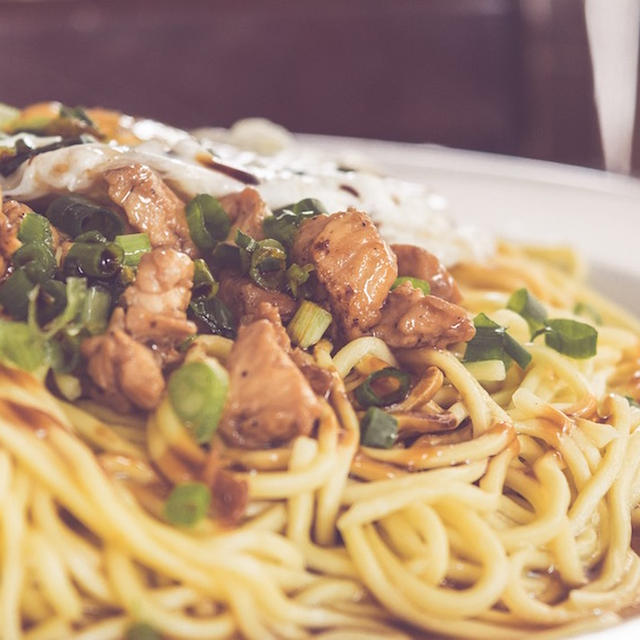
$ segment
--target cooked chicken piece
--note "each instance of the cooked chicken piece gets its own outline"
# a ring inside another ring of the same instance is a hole
[[[190,300],[194,269],[193,261],[185,254],[170,248],[157,248],[142,256],[134,283],[126,289],[123,295],[127,307],[126,316],[126,329],[135,339],[143,341],[168,340],[183,340],[197,331],[196,325],[186,319],[186,310]]]
[[[453,277],[436,256],[420,247],[403,244],[395,244],[390,247],[397,257],[398,265],[398,275],[418,278],[428,282],[431,288],[431,294],[457,304],[462,298],[458,287]]]
[[[311,355],[299,348],[295,348],[291,353],[291,357],[305,377],[316,395],[326,398],[330,390],[332,382],[332,375],[330,371],[319,366]]]
[[[267,320],[263,319],[241,327],[227,362],[230,378],[230,389],[219,430],[222,436],[233,445],[252,449],[269,447],[284,443],[299,435],[309,435],[321,413],[320,402],[313,392],[308,382],[279,342],[276,328]]]
[[[232,193],[219,198],[220,203],[231,220],[232,228],[229,235],[229,239],[233,241],[236,235],[236,230],[239,229],[258,241],[264,239],[264,234],[262,224],[264,218],[270,215],[269,209],[256,190],[247,186],[241,191],[236,193]]]
[[[153,247],[167,246],[194,255],[196,250],[190,236],[185,213],[185,205],[171,189],[147,166],[140,163],[106,171],[104,177],[108,186],[108,194],[112,201],[123,208],[130,224],[138,231],[147,233]]]
[[[365,214],[353,209],[329,216],[318,216],[303,224],[295,240],[292,252],[293,260],[299,264],[314,263],[319,283],[325,288],[336,320],[348,338],[360,337],[379,321],[381,308],[397,275],[396,257],[382,239],[370,218]]]
[[[117,400],[122,396],[139,408],[150,410],[159,405],[165,387],[165,383],[160,366],[153,353],[150,349],[136,341],[123,330],[123,313],[121,309],[115,309],[108,330],[105,334],[84,340],[81,347],[82,353],[88,360],[87,370],[92,381],[105,396],[115,400],[117,404],[123,404]]]
[[[223,271],[220,275],[220,287],[217,295],[229,308],[239,320],[253,317],[261,303],[268,303],[276,307],[282,320],[286,323],[293,317],[297,306],[296,301],[288,295],[282,292],[263,289],[247,278]]]
[[[21,246],[21,242],[17,237],[21,223],[26,214],[32,211],[27,205],[18,202],[14,200],[6,200],[2,205],[0,211],[0,253],[4,267],[1,271],[3,275],[13,253]]]
[[[451,344],[470,340],[475,334],[475,329],[464,309],[441,298],[430,295],[425,296],[421,291],[412,287],[410,283],[405,283],[390,292],[382,312],[380,321],[371,331],[372,335],[380,338],[392,348],[409,348],[419,346],[429,346],[444,348]]]

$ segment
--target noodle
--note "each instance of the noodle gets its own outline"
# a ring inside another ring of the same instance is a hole
[[[584,362],[560,354],[538,338],[526,346],[533,359],[525,372],[515,367],[481,383],[452,351],[423,348],[392,350],[378,337],[357,338],[335,352],[327,339],[315,344],[313,361],[330,376],[330,390],[321,401],[316,431],[270,449],[247,450],[213,439],[224,470],[246,486],[249,502],[244,519],[236,526],[209,515],[191,529],[171,526],[161,514],[169,483],[189,483],[207,473],[210,453],[196,444],[166,399],[144,420],[140,414],[121,415],[88,401],[73,403],[56,399],[31,375],[2,365],[0,372],[0,633],[3,640],[74,638],[81,640],[117,640],[135,623],[148,623],[165,638],[204,639],[243,637],[251,639],[319,637],[328,640],[446,636],[472,638],[551,637],[616,622],[622,609],[635,605],[640,597],[640,558],[632,548],[633,527],[640,523],[640,414],[624,397],[639,369],[640,323],[581,284],[577,262],[568,256],[503,244],[491,263],[458,265],[454,271],[469,312],[484,312],[520,342],[529,343],[529,326],[519,314],[504,308],[510,292],[525,286],[559,317],[573,318],[575,302],[589,302],[603,317],[597,354]],[[388,366],[404,366],[417,379],[409,394],[392,409],[399,425],[400,445],[387,449],[360,445],[360,417],[348,395],[372,373]],[[203,336],[193,342],[186,361],[210,358],[224,366],[234,342],[218,336]]]

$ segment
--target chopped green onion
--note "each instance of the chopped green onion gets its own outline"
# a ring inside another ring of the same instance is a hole
[[[50,248],[44,244],[36,243],[24,244],[16,250],[12,256],[12,265],[16,268],[21,268],[33,283],[42,283],[52,278],[55,272],[57,266],[54,254]]]
[[[211,262],[216,269],[232,269],[244,273],[248,270],[250,263],[250,257],[247,251],[236,245],[224,242],[221,242],[216,246],[211,255]]]
[[[305,215],[309,216],[309,214],[316,215],[327,212],[327,208],[316,198],[305,198],[295,203],[287,205],[276,210],[274,213],[280,213],[283,211],[291,211],[297,215]]]
[[[514,311],[520,315],[527,321],[532,335],[545,326],[547,318],[547,312],[544,306],[533,296],[529,292],[526,288],[521,288],[512,294],[507,303],[507,308]]]
[[[209,509],[211,502],[211,493],[209,488],[205,485],[201,483],[184,483],[176,486],[170,494],[165,504],[165,517],[171,524],[179,526],[192,526],[205,517]]]
[[[35,285],[23,269],[16,269],[0,286],[0,303],[5,311],[15,319],[22,320],[27,317],[29,302],[29,294]]]
[[[193,242],[201,249],[205,250],[212,249],[218,242],[226,239],[231,227],[231,223],[229,217],[218,200],[207,194],[198,194],[186,205],[186,217]]]
[[[75,370],[80,363],[80,338],[62,331],[45,343],[46,349],[48,353],[48,360],[51,367],[55,372],[65,373],[69,373]]]
[[[293,263],[286,271],[287,286],[294,298],[298,298],[298,294],[300,293],[300,289],[309,279],[311,273],[316,268],[311,264],[307,264],[303,266]]]
[[[241,230],[237,228],[236,234],[235,243],[240,247],[250,253],[251,253],[258,247],[258,243],[249,235],[245,233]]]
[[[363,446],[388,449],[392,447],[397,439],[398,429],[397,420],[391,415],[376,407],[370,407],[367,411],[361,422],[361,443]]]
[[[296,233],[301,223],[301,218],[291,211],[286,210],[281,213],[266,217],[263,221],[263,229],[265,236],[279,241],[285,246],[289,247],[293,244]]]
[[[40,335],[32,330],[26,323],[9,321],[0,319],[0,359],[27,371],[33,371],[47,364],[47,352],[44,341]]]
[[[370,374],[359,386],[354,389],[355,398],[362,407],[380,406],[387,406],[402,401],[407,395],[409,390],[411,379],[409,374],[393,367],[387,367]],[[378,382],[378,386],[385,380],[385,387],[390,387],[388,380],[393,383],[390,388],[381,394],[374,389],[374,383]]]
[[[476,328],[476,333],[474,337],[467,345],[464,358],[466,362],[472,362],[490,360],[502,360],[508,370],[512,359],[524,370],[531,361],[531,354],[527,351],[513,338],[507,333],[506,329],[489,319],[485,314],[481,313],[473,320]]]
[[[263,288],[272,290],[277,289],[282,287],[284,283],[284,276],[286,269],[287,254],[282,244],[276,240],[272,239],[267,239],[257,243],[256,248],[252,251],[249,272],[250,278],[257,284]]]
[[[202,332],[206,332],[232,339],[236,337],[236,322],[233,314],[225,304],[219,299],[215,297],[203,298],[192,298],[189,307],[189,316],[197,323],[199,328]]]
[[[39,287],[38,294],[36,301],[36,316],[38,325],[42,327],[46,325],[61,313],[65,308],[67,303],[66,286],[63,282],[56,280],[50,280],[42,283]]]
[[[86,278],[68,277],[66,280],[66,295],[67,303],[64,311],[49,324],[44,335],[48,339],[64,329],[71,333],[78,333],[83,326],[78,322],[84,309],[84,305],[87,294],[87,287]]]
[[[625,396],[628,402],[631,407],[640,409],[640,402],[639,402],[632,397],[630,396]]]
[[[597,340],[598,334],[595,328],[587,324],[568,319],[553,319],[548,321],[546,326],[540,332],[545,334],[545,341],[546,345],[562,354],[578,359],[584,359],[592,357],[597,353]]]
[[[197,442],[202,444],[209,442],[219,423],[226,398],[228,389],[228,373],[213,357],[205,360],[188,362],[173,372],[169,380],[168,387],[169,396],[173,409],[186,428],[190,430]]]
[[[263,222],[263,230],[266,237],[275,239],[285,246],[290,247],[293,243],[295,236],[300,225],[305,220],[320,214],[326,212],[326,208],[317,200],[313,198],[306,198],[296,203],[284,206],[274,211],[272,216],[265,218]]]
[[[218,290],[219,285],[212,275],[206,262],[202,259],[196,259],[194,262],[194,271],[192,293],[192,299],[205,298],[209,298],[215,296]]]
[[[75,195],[59,197],[52,201],[45,214],[55,227],[75,238],[81,234],[90,231],[98,231],[109,240],[113,240],[115,236],[121,234],[124,230],[124,224],[122,218],[112,210],[95,204],[80,196]]]
[[[590,304],[583,302],[577,302],[574,307],[573,312],[575,315],[584,316],[589,318],[595,322],[596,324],[601,325],[603,321],[602,317],[598,310]]]
[[[64,275],[79,276],[86,276],[105,279],[114,276],[121,268],[124,258],[124,252],[121,246],[115,243],[103,244],[92,242],[74,242],[66,255],[64,263]]]
[[[79,120],[92,127],[96,126],[86,112],[84,107],[78,106],[74,107],[70,107],[65,105],[61,105],[59,112],[59,116],[62,118],[73,119]]]
[[[391,287],[391,291],[395,289],[404,283],[409,282],[414,288],[422,291],[425,295],[429,295],[431,290],[430,284],[427,281],[417,278],[405,276],[397,277]]]
[[[148,235],[144,233],[138,233],[136,234],[131,234],[119,235],[115,237],[114,243],[120,247],[124,253],[123,264],[126,266],[137,267],[143,255],[151,251],[151,246]]]
[[[310,301],[306,300],[302,302],[288,326],[287,331],[293,343],[305,349],[315,344],[320,340],[332,321],[332,317],[330,313],[318,305]]]
[[[51,226],[47,218],[36,213],[28,212],[22,221],[17,236],[20,241],[24,243],[31,243],[43,245],[51,248],[53,241]]]
[[[81,313],[81,322],[83,327],[87,330],[90,335],[99,335],[105,332],[108,322],[112,299],[110,293],[98,286],[92,286],[88,288]]]

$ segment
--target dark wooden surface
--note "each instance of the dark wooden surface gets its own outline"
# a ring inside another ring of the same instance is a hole
[[[236,0],[49,0],[30,2],[0,2],[0,100],[16,104],[54,98],[69,104],[102,105],[161,119],[181,126],[226,125],[243,116],[264,115],[296,131],[430,142],[594,166],[602,165],[581,0]]]

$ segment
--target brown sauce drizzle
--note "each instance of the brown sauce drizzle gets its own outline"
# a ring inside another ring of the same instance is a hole
[[[260,184],[260,180],[255,175],[238,168],[219,162],[213,158],[211,154],[204,152],[199,152],[196,156],[196,160],[202,165],[219,172],[245,184],[252,185],[256,185]]]

